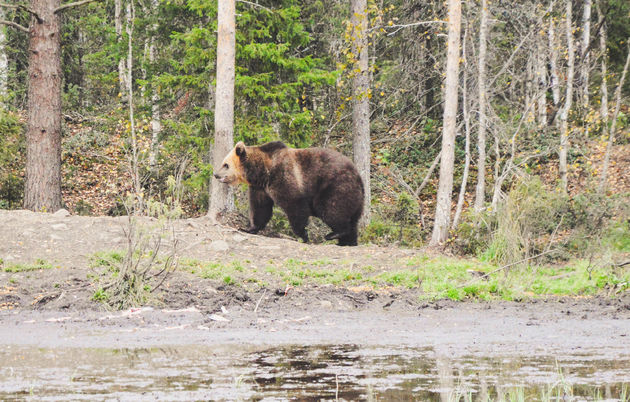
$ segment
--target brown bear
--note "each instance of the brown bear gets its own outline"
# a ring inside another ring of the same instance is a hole
[[[274,203],[284,210],[295,234],[308,243],[308,236],[305,228],[310,216],[318,217],[331,228],[332,232],[325,236],[327,240],[337,239],[340,246],[357,246],[358,222],[363,210],[364,186],[356,168],[350,159],[333,150],[320,148],[293,149],[278,141],[259,146],[245,146],[243,142],[237,143],[235,147],[226,157],[214,175],[221,182],[230,185],[245,183],[249,185],[250,216],[250,225],[245,231],[251,233],[256,233],[267,225],[272,215]]]

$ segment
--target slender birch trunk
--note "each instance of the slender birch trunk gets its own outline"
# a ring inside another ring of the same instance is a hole
[[[487,46],[488,22],[488,7],[487,0],[482,0],[481,5],[481,14],[479,44],[479,52],[478,65],[479,63],[478,84],[479,118],[477,148],[478,152],[477,171],[477,180],[474,210],[478,212],[481,211],[485,203],[485,182],[486,160],[486,134],[487,116],[486,112],[487,104],[486,79],[486,62]]]
[[[353,80],[353,109],[352,113],[353,147],[354,162],[363,181],[364,187],[364,205],[363,214],[360,220],[360,227],[364,227],[369,223],[370,215],[371,192],[370,187],[370,132],[369,109],[369,83],[370,79],[368,68],[368,27],[367,0],[351,0],[351,22],[353,30],[352,41],[353,54],[357,55],[357,63]]]
[[[550,80],[553,102],[555,110],[558,110],[560,102],[560,86],[558,68],[558,49],[559,45],[556,43],[554,21],[551,17],[549,20],[548,36],[549,42],[549,50]]]
[[[602,81],[600,89],[601,93],[600,112],[603,126],[607,129],[608,125],[608,103],[607,72],[607,29],[603,14],[601,10],[598,1],[597,5],[598,21],[598,25],[600,26],[599,37],[599,44],[601,56],[601,62],[600,64]]]
[[[235,20],[235,0],[218,0],[218,26],[216,84],[215,125],[215,135],[211,158],[214,168],[219,167],[223,159],[233,146],[235,62],[235,35],[236,31]],[[221,183],[212,176],[210,194],[210,202],[208,214],[211,219],[218,219],[220,214],[234,209],[233,195],[230,187]]]
[[[128,98],[127,90],[129,85],[128,81],[128,74],[126,66],[129,61],[121,55],[119,59],[118,66],[119,85],[120,91],[120,95],[123,100]],[[122,0],[115,0],[115,28],[117,40],[120,49],[122,49],[123,37],[123,29],[124,25],[123,20],[123,5]]]
[[[469,173],[471,157],[470,150],[470,134],[471,130],[470,125],[470,120],[468,100],[468,87],[467,83],[468,79],[467,67],[463,67],[463,78],[462,99],[463,115],[465,127],[465,160],[459,194],[451,229],[456,229],[459,223],[464,204],[468,177]],[[467,59],[466,42],[467,44],[468,29],[466,29],[464,34],[462,48],[462,54],[464,59]]]
[[[565,102],[560,115],[560,138],[559,161],[559,172],[562,189],[567,192],[568,186],[568,170],[567,161],[569,145],[569,134],[568,119],[572,104],[574,80],[575,68],[575,55],[573,35],[572,12],[572,0],[568,0],[566,8],[566,23],[565,27],[566,33],[568,58],[567,65],[567,80],[565,98]]]
[[[4,25],[0,25],[0,107],[4,107],[7,95],[8,73],[8,59],[6,51],[6,44],[7,40],[6,33],[6,28]],[[5,20],[5,12],[4,8],[0,7],[0,20]]]
[[[580,47],[580,83],[581,85],[580,92],[582,107],[587,108],[589,104],[589,68],[590,54],[589,50],[590,38],[590,26],[591,18],[592,0],[584,0],[583,3],[582,26],[582,35]]]
[[[139,172],[139,166],[135,121],[133,95],[133,37],[134,31],[135,9],[132,0],[126,4],[126,22],[127,44],[127,50],[126,67],[127,77],[126,81],[127,85],[126,89],[128,105],[132,147],[132,178],[136,195],[137,198],[141,192],[141,184]],[[139,213],[143,208],[137,208],[134,204],[133,213]]]
[[[456,129],[456,122],[458,99],[458,84],[460,49],[461,17],[461,0],[448,0],[448,38],[446,72],[443,121],[442,150],[436,208],[435,219],[430,245],[435,246],[447,240],[450,224],[451,200],[453,185],[454,152]]]
[[[536,82],[537,110],[538,126],[542,128],[547,126],[547,73],[545,63],[545,52],[543,46],[541,35],[536,35],[536,45],[535,68]]]
[[[152,30],[150,39],[148,52],[149,54],[149,65],[151,68],[152,75],[151,80],[151,110],[152,116],[151,120],[152,134],[150,151],[149,156],[149,166],[151,171],[155,174],[157,167],[157,162],[159,151],[159,138],[162,130],[161,119],[160,98],[154,66],[157,57],[156,38],[158,26],[157,22],[152,23]],[[152,0],[151,5],[151,12],[155,22],[157,20],[159,3],[158,0]]]

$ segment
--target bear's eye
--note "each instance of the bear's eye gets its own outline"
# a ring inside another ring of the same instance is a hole
[[[225,169],[229,168],[228,164],[226,162],[223,166],[223,168],[227,168]]]

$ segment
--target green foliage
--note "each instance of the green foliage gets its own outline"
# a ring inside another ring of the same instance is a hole
[[[52,264],[42,259],[37,259],[34,263],[28,264],[10,264],[2,268],[5,272],[9,272],[13,273],[33,271],[45,269],[51,269],[53,268]]]
[[[17,208],[21,205],[23,194],[23,182],[22,167],[25,160],[25,145],[22,133],[23,128],[18,115],[8,111],[0,110],[0,147],[0,209],[10,209]]]
[[[417,201],[414,197],[405,192],[400,192],[397,197],[394,205],[372,205],[373,217],[361,235],[361,241],[377,244],[389,244],[396,242],[405,246],[420,246],[422,243],[422,232],[418,224],[420,211]]]

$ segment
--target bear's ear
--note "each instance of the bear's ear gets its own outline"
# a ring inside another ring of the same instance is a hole
[[[245,156],[246,152],[245,144],[241,141],[236,144],[235,151],[236,155],[242,158]]]

